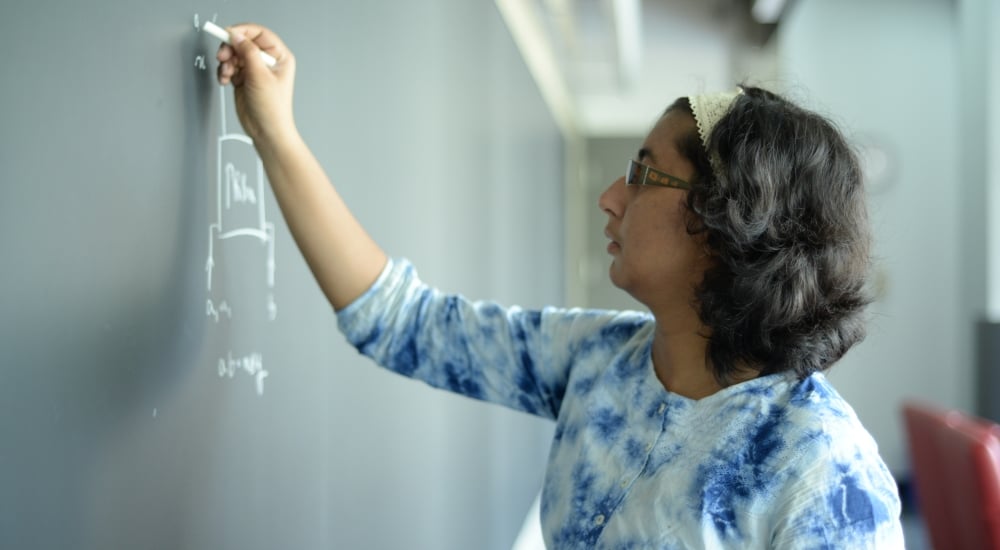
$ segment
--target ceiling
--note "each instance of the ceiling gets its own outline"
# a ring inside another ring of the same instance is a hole
[[[741,61],[761,50],[775,25],[757,23],[751,15],[751,0],[496,0],[550,105],[563,125],[583,135],[643,135],[666,106],[679,96],[731,88],[739,78]]]

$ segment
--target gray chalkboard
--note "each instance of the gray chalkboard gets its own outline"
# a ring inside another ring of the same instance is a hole
[[[204,2],[5,0],[0,15],[3,56],[0,113],[0,548],[242,548],[508,548],[541,481],[550,426],[538,420],[426,388],[374,367],[347,346],[291,238],[232,111],[232,94],[214,83],[216,40],[195,30],[196,21],[259,21],[277,30],[298,56],[296,111],[301,131],[356,214],[391,254],[410,257],[427,281],[465,295],[530,306],[559,302],[562,295],[562,139],[492,1],[468,0],[330,2],[324,1],[209,0]]]

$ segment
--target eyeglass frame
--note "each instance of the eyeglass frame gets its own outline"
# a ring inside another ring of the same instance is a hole
[[[631,186],[651,186],[672,188],[686,190],[691,190],[691,183],[677,177],[651,167],[633,159],[629,161],[625,175],[625,184]]]

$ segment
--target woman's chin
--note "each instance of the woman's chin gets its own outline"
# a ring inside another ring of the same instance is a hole
[[[618,260],[616,257],[609,266],[608,273],[610,281],[615,287],[625,290],[625,279],[618,264]]]

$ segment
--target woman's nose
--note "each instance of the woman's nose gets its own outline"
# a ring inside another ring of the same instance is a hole
[[[598,205],[599,209],[611,216],[618,217],[622,216],[624,208],[624,203],[623,199],[625,184],[623,175],[617,179],[599,196]]]

